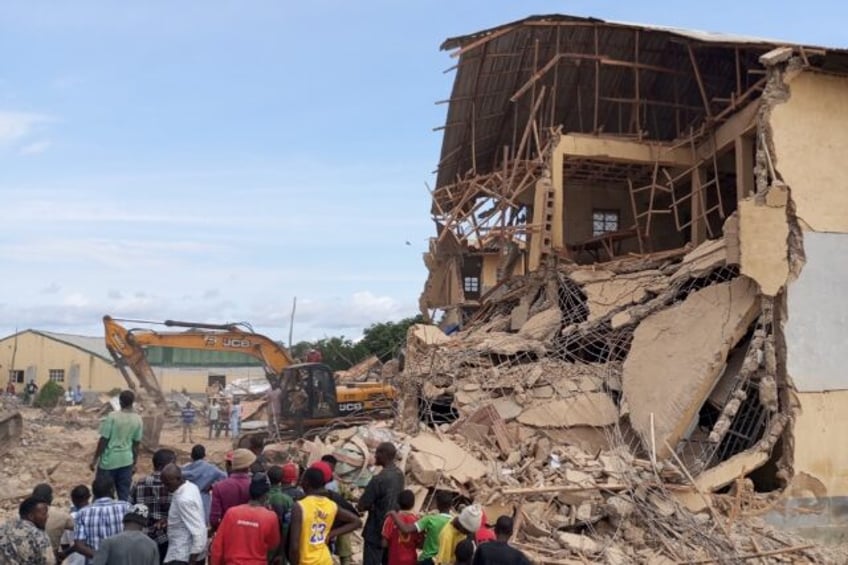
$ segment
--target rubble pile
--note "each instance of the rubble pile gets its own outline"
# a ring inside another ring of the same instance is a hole
[[[516,515],[520,527],[518,544],[542,562],[691,562],[726,561],[759,554],[772,560],[842,562],[786,535],[773,532],[753,516],[778,495],[744,477],[769,462],[771,484],[786,484],[791,464],[775,445],[792,440],[787,431],[791,409],[781,368],[774,299],[761,295],[755,282],[739,273],[737,247],[730,238],[706,242],[699,247],[620,260],[589,268],[568,263],[509,281],[483,297],[482,306],[460,333],[448,337],[432,326],[415,326],[409,331],[405,363],[398,380],[403,403],[398,425],[407,435],[402,442],[410,447],[405,462],[410,480],[423,488],[452,490],[462,497]]]

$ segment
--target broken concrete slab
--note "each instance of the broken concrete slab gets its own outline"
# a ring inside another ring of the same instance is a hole
[[[698,488],[688,491],[678,491],[674,493],[676,499],[689,510],[693,512],[700,512],[708,508],[709,498],[699,495],[698,490],[702,493],[711,493],[719,490],[729,485],[739,477],[743,477],[761,467],[768,461],[769,453],[759,449],[753,449],[738,454],[699,474],[694,481]]]
[[[520,423],[530,426],[542,428],[566,428],[576,426],[604,427],[615,423],[618,419],[618,411],[612,400],[607,394],[598,392],[578,393],[568,398],[537,404],[523,411],[517,418]]]
[[[543,342],[547,342],[553,338],[558,332],[561,327],[562,314],[559,308],[549,308],[529,318],[521,327],[518,333],[519,336],[530,339],[534,339]]]
[[[623,367],[623,393],[629,407],[631,424],[646,448],[651,449],[653,433],[658,457],[664,459],[670,456],[666,443],[674,446],[680,441],[709,395],[724,367],[728,353],[747,331],[759,313],[759,303],[756,286],[748,277],[738,277],[732,281],[709,286],[691,294],[682,302],[648,316],[636,327],[631,348]],[[653,415],[654,430],[650,429]]]
[[[647,270],[639,272],[619,275],[586,284],[583,289],[586,295],[589,312],[588,320],[592,321],[603,317],[613,310],[617,308],[640,302],[647,297],[649,288],[658,284],[666,278],[659,270]]]
[[[416,479],[424,485],[432,487],[436,485],[440,477],[447,477],[454,480],[459,484],[463,484],[480,479],[488,473],[488,467],[454,442],[446,438],[442,439],[431,433],[422,433],[411,439],[409,443],[413,450],[408,460],[412,472]]]
[[[701,276],[718,267],[725,265],[727,262],[727,252],[725,239],[719,239],[706,241],[684,256],[683,260],[675,272],[671,275],[670,280],[675,282],[681,279]]]
[[[480,342],[472,346],[472,350],[482,353],[509,356],[516,355],[522,353],[531,353],[541,356],[545,354],[546,350],[543,344],[537,340],[513,334],[493,332]]]
[[[599,553],[603,548],[602,546],[587,536],[565,532],[560,532],[557,537],[562,547],[582,554],[593,555]]]
[[[493,400],[491,404],[503,421],[509,421],[518,417],[524,408],[512,399],[513,398],[506,397],[501,397]]]
[[[788,251],[789,225],[785,206],[758,205],[752,198],[738,202],[739,217],[741,273],[753,279],[759,284],[762,293],[768,296],[775,296],[785,285],[789,274]],[[772,188],[770,192],[780,192],[780,189]]]

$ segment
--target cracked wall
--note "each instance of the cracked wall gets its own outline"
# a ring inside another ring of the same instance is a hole
[[[840,445],[848,411],[848,374],[844,360],[844,345],[848,339],[848,302],[842,290],[848,277],[848,182],[839,166],[848,150],[848,78],[800,69],[797,58],[782,69],[772,68],[770,87],[764,97],[771,102],[763,113],[758,152],[758,195],[740,208],[740,237],[742,248],[742,268],[745,273],[746,219],[749,250],[755,244],[761,255],[747,264],[747,271],[759,281],[764,293],[779,292],[778,281],[789,273],[789,280],[777,308],[782,332],[778,350],[788,382],[780,384],[784,394],[795,389],[792,434],[788,435],[785,463],[796,477],[809,477],[825,488],[812,496],[848,496],[848,459],[831,446]],[[771,243],[751,233],[759,226],[772,235]],[[778,217],[778,207],[785,207],[787,233]],[[785,240],[785,256],[777,247]],[[793,491],[788,495],[793,498],[803,496]]]

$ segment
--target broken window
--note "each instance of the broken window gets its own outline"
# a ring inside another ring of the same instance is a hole
[[[9,370],[9,379],[11,382],[20,384],[24,383],[24,370]]]
[[[64,383],[65,379],[65,373],[64,369],[49,369],[49,380],[53,382],[60,383]]]
[[[607,233],[615,232],[619,230],[619,212],[615,210],[593,210],[593,236],[598,236]]]

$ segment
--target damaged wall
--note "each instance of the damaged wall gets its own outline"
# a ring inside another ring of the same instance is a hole
[[[845,431],[848,427],[848,391],[820,393],[798,393],[800,407],[795,419],[794,434],[795,438],[794,469],[796,477],[804,473],[821,483],[822,489],[815,489],[808,493],[795,491],[794,495],[803,497],[820,496],[824,493],[828,496],[848,496],[848,450],[842,449],[845,439]]]
[[[773,106],[770,120],[779,173],[790,187],[799,220],[813,231],[848,233],[848,180],[841,166],[848,151],[848,78],[806,71],[794,77],[786,76],[790,91],[789,101]]]
[[[848,371],[845,360],[846,344],[848,340],[848,301],[845,297],[845,285],[848,280],[848,234],[807,232],[804,236],[806,262],[798,279],[790,285],[788,295],[788,319],[786,325],[788,371],[796,388],[803,392],[838,390],[848,389]]]

